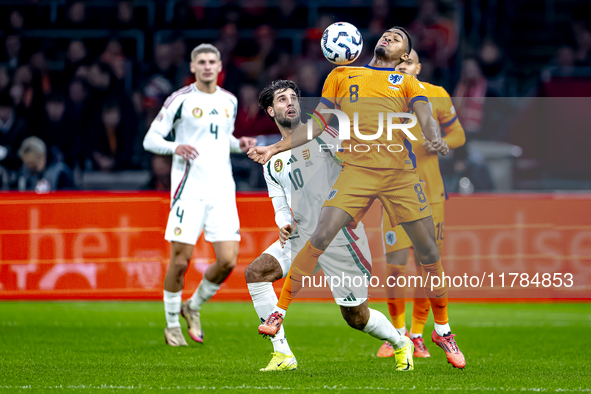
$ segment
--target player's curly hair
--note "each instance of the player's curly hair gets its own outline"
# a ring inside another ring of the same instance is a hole
[[[273,101],[275,93],[279,90],[279,93],[286,91],[288,89],[292,89],[296,94],[299,101],[300,97],[300,90],[294,82],[290,80],[278,80],[273,82],[263,89],[259,96],[259,100],[258,100],[260,108],[264,111],[267,116],[273,120],[273,117],[268,114],[267,109],[268,107],[273,105]]]
[[[412,50],[412,40],[411,36],[403,27],[395,26],[391,28],[386,31],[400,30],[407,36],[408,42],[408,44],[407,53],[410,54]]]

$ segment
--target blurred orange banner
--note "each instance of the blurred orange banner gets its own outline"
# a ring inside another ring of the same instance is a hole
[[[163,280],[170,257],[170,247],[163,237],[169,209],[170,197],[168,193],[146,192],[113,193],[105,192],[64,192],[41,195],[30,193],[3,193],[0,202],[0,299],[161,299]],[[446,276],[455,281],[450,288],[450,298],[591,298],[591,194],[491,194],[486,195],[455,196],[446,202],[445,242],[443,260]],[[239,264],[214,298],[220,300],[250,300],[244,277],[244,268],[278,238],[272,205],[266,193],[258,194],[238,194],[237,201],[241,224]],[[382,282],[369,290],[372,298],[384,298],[384,259],[380,225],[380,205],[376,202],[364,220],[373,256],[373,275]],[[214,261],[213,248],[200,237],[185,277],[185,297],[190,297],[208,265]],[[330,298],[328,289],[306,289],[303,297]],[[413,274],[415,265],[410,262],[407,273]],[[281,288],[281,281],[275,284],[276,290]]]

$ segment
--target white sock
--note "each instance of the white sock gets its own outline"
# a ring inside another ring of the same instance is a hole
[[[180,314],[182,299],[182,290],[178,292],[171,292],[164,290],[164,297],[163,295],[165,313],[168,328],[180,327],[179,314]]]
[[[280,306],[275,306],[272,312],[272,313],[277,312],[283,315],[283,318],[285,318],[287,310],[286,312],[286,310],[279,307]]]
[[[408,343],[408,339],[404,336],[401,336],[385,315],[378,311],[370,308],[370,317],[363,331],[376,338],[382,340],[386,340],[390,342],[394,348],[400,348],[404,346]]]
[[[189,301],[189,305],[191,309],[198,311],[200,310],[203,304],[213,297],[221,285],[213,283],[209,281],[204,277],[199,285],[197,289]]]
[[[273,288],[272,283],[268,282],[260,282],[258,283],[249,283],[247,284],[249,292],[253,301],[253,305],[261,323],[265,321],[270,314],[272,314],[278,301],[276,294]],[[290,348],[286,339],[283,324],[275,336],[271,338],[274,350],[284,354],[292,354]]]
[[[405,336],[407,330],[405,326],[401,327],[403,328],[396,328],[396,329],[401,336]]]
[[[411,339],[419,338],[420,336],[422,339],[423,335],[422,333],[419,334],[413,333],[411,331],[410,335]]]
[[[449,324],[450,323],[443,324],[445,325],[440,325],[436,323],[434,324],[436,332],[439,336],[443,336],[447,334],[451,334],[451,330]]]

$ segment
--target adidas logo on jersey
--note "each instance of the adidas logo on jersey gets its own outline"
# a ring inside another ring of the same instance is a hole
[[[346,302],[348,301],[349,302],[357,301],[354,295],[352,294],[354,293],[350,293],[347,297],[342,300]]]
[[[208,114],[211,115],[217,115],[218,113],[216,109],[214,109]]]
[[[289,164],[297,162],[297,161],[296,157],[292,154],[287,164],[289,165]]]

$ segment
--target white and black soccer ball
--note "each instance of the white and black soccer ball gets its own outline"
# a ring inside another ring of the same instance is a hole
[[[337,22],[327,27],[323,34],[321,41],[321,48],[326,59],[332,63],[339,65],[346,65],[351,63],[357,59],[361,52],[363,47],[363,39],[358,29],[352,24],[345,22]]]

